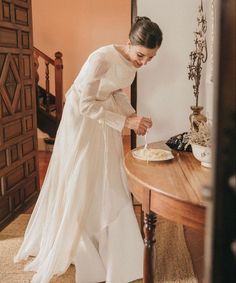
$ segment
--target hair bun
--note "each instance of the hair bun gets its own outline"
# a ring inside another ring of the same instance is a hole
[[[150,18],[143,16],[144,17],[136,16],[135,19],[135,23],[145,21],[151,21]]]
[[[160,46],[162,42],[162,32],[159,26],[154,22],[152,22],[150,18],[143,16],[144,17],[136,16],[132,25],[129,34],[129,39],[132,45],[139,45],[148,48],[152,49]]]

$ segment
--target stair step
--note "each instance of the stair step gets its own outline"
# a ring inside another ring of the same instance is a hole
[[[47,111],[47,108],[49,112],[57,111],[56,110],[56,105],[54,104],[50,104],[47,106],[44,104],[40,103],[40,108],[41,108],[46,111]]]
[[[52,144],[53,145],[55,141],[55,138],[44,138],[44,142],[47,144]]]
[[[51,153],[53,150],[53,148],[55,140],[54,138],[45,138],[44,140],[46,148],[46,151],[50,151]]]

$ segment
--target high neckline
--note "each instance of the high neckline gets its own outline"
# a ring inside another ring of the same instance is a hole
[[[125,56],[124,58],[124,54],[123,56],[116,47],[115,44],[113,44],[111,45],[117,54],[118,54],[121,59],[123,59],[124,62],[135,70],[137,70],[137,68],[133,65],[131,61],[129,61]]]

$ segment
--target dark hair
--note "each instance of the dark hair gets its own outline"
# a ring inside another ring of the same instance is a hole
[[[139,45],[152,49],[160,46],[162,42],[162,32],[160,28],[157,24],[153,22],[147,17],[136,17],[134,23],[131,28],[129,35],[129,39],[130,39],[132,45]]]

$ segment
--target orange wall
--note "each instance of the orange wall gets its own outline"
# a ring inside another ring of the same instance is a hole
[[[75,78],[85,60],[90,53],[97,48],[104,45],[114,43],[124,43],[127,41],[130,24],[130,1],[126,0],[47,0],[32,0],[33,14],[33,37],[35,46],[53,58],[55,52],[59,50],[63,53],[64,69],[64,94]]]

